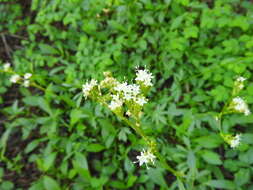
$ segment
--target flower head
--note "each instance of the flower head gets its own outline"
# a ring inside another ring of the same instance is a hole
[[[144,150],[140,153],[142,154],[136,157],[136,158],[139,160],[133,163],[139,163],[139,166],[143,165],[144,163],[149,170],[148,164],[151,163],[154,165],[155,159],[156,158],[154,154],[152,154],[152,152],[150,150],[146,151],[143,149]]]
[[[230,144],[231,148],[235,148],[239,146],[241,138],[241,134],[237,134],[234,138],[233,136],[231,140],[230,139]]]
[[[249,115],[250,113],[250,111],[247,104],[246,103],[243,99],[239,97],[234,97],[236,98],[233,98],[231,105],[234,110],[238,112],[243,113],[246,115]]]
[[[151,73],[145,69],[143,70],[137,70],[136,76],[135,80],[138,81],[142,82],[145,86],[151,86],[153,85],[151,81],[153,77],[152,74],[153,73]]]
[[[3,65],[3,69],[6,73],[10,68],[11,67],[10,63],[7,63]]]
[[[85,99],[86,98],[90,95],[90,91],[94,88],[93,87],[97,85],[97,81],[93,79],[89,82],[86,82],[82,87],[82,88],[84,95]]]
[[[13,83],[17,83],[21,78],[18,74],[15,74],[11,76],[10,81]]]

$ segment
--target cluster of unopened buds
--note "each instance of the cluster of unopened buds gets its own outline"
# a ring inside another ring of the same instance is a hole
[[[32,76],[32,74],[30,73],[25,73],[23,77],[18,74],[13,74],[10,78],[10,82],[13,83],[17,83],[21,81],[23,82],[21,83],[25,86],[23,87],[29,87],[30,85],[30,79]],[[3,70],[6,72],[10,72],[12,71],[10,63],[6,63],[5,65],[4,63]]]
[[[148,91],[152,85],[152,81],[153,75],[146,69],[137,69],[136,72],[135,84],[129,84],[125,81],[121,82],[114,78],[110,72],[104,72],[105,79],[100,82],[93,79],[83,84],[82,88],[85,99],[89,97],[90,98],[98,102],[107,107],[114,113],[118,116],[127,119],[131,117],[135,120],[135,127],[140,127],[140,118],[142,114],[142,110],[144,105],[149,101],[145,96]],[[155,156],[149,148],[148,151],[142,151],[140,156],[137,156],[138,161],[140,166],[144,164],[148,167],[148,163],[154,164]]]
[[[233,113],[242,113],[247,116],[251,113],[245,100],[239,96],[238,95],[240,91],[244,88],[244,81],[247,80],[243,77],[238,77],[234,83],[234,86],[232,94],[232,99],[228,105],[228,106],[224,108],[224,113],[221,113],[222,116],[222,114]],[[230,145],[231,148],[235,148],[239,146],[240,145],[241,135],[242,134],[238,134],[234,136],[230,134],[227,134],[221,133],[221,136],[224,140],[226,142]]]

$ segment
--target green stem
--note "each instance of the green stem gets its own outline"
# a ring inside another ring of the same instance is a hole
[[[39,85],[33,82],[32,81],[31,86],[32,86],[37,88],[43,91],[46,91],[46,89]]]
[[[164,168],[170,172],[175,176],[179,178],[181,178],[185,176],[184,174],[175,170],[167,164],[167,163],[163,156],[158,152],[156,152],[156,155],[158,159],[159,159],[161,164],[162,164]]]
[[[140,127],[133,123],[123,116],[120,115],[114,112],[116,116],[126,123],[127,124],[139,135],[145,140],[148,145],[150,145],[152,141],[149,139],[141,129]],[[184,176],[184,174],[175,170],[167,164],[166,160],[162,157],[155,146],[154,148],[155,148],[154,152],[157,157],[160,161],[160,162],[166,170],[170,172],[175,176],[180,178]],[[100,100],[97,101],[109,109],[108,105],[107,104],[105,101],[100,99]]]
[[[156,156],[160,161],[160,162],[165,169],[170,172],[177,177],[181,178],[182,176],[183,178],[184,174],[175,170],[167,164],[166,160],[162,157],[155,147],[155,151],[154,151]],[[140,135],[146,142],[148,144],[152,141],[148,139],[148,138],[140,128],[140,127],[137,126],[132,123],[127,119],[121,116],[117,115],[119,118],[125,122],[132,128],[136,131],[136,133]]]

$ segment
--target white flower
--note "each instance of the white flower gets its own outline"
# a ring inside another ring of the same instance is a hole
[[[87,98],[89,96],[90,92],[93,88],[93,87],[97,85],[97,81],[93,79],[89,82],[87,82],[82,86],[83,94],[84,92],[84,97]]]
[[[145,151],[143,148],[143,152],[142,150],[141,154],[142,155],[135,157],[139,160],[133,163],[139,163],[139,166],[143,165],[144,163],[149,170],[148,164],[150,163],[154,164],[154,161],[156,157],[148,150],[149,151]]]
[[[248,115],[250,114],[250,110],[249,110],[247,105],[243,99],[239,97],[235,97],[237,98],[233,98],[232,103],[233,109],[241,113],[245,113],[243,114]]]
[[[13,75],[12,75],[10,79],[11,82],[14,83],[16,83],[22,78],[17,74]]]
[[[153,77],[151,72],[150,74],[149,71],[148,72],[145,68],[144,70],[137,70],[136,77],[136,79],[134,80],[144,82],[142,83],[146,86],[152,86],[152,82],[151,81]]]
[[[234,137],[233,138],[230,142],[230,144],[231,148],[235,148],[239,146],[241,138],[241,136],[242,135],[238,134]]]
[[[28,80],[24,80],[24,85],[25,87],[29,87],[30,85],[30,81]]]
[[[241,77],[239,77],[235,80],[238,82],[242,82],[246,80],[246,78],[239,76]]]
[[[244,88],[244,84],[242,83],[247,79],[245,78],[240,76],[240,77],[237,78],[235,82],[235,86],[239,89],[237,90],[240,90]]]
[[[141,106],[143,106],[146,102],[147,104],[147,100],[143,97],[139,97],[135,99],[135,102]]]
[[[125,83],[118,83],[117,86],[114,87],[114,91],[115,90],[119,92],[121,91],[125,91],[128,87],[128,86],[127,82],[123,82]]]
[[[126,113],[126,115],[130,117],[131,116],[131,112],[128,110]]]
[[[112,110],[114,110],[122,106],[123,105],[123,101],[119,98],[119,94],[115,95],[112,95],[112,100],[110,104],[109,103],[109,108]]]
[[[7,63],[3,65],[3,69],[6,73],[10,68],[11,67],[10,63]]]
[[[25,79],[29,79],[32,75],[31,73],[26,73],[24,76]]]

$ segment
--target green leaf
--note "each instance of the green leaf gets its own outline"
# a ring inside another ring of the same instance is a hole
[[[43,169],[44,171],[48,171],[49,169],[54,163],[57,153],[55,152],[50,153],[48,156],[47,154],[43,161]]]
[[[196,160],[195,155],[193,151],[189,151],[188,154],[187,159],[187,163],[189,167],[189,168],[194,169],[196,168]]]
[[[238,187],[240,187],[248,183],[249,181],[250,183],[250,173],[249,169],[245,169],[241,168],[235,175],[235,182]]]
[[[52,115],[52,112],[49,104],[43,97],[37,96],[28,96],[24,98],[23,99],[24,103],[30,106],[37,106],[39,107],[46,112],[51,115]]]
[[[31,152],[32,151],[39,145],[39,141],[35,140],[31,142],[26,146],[25,151],[26,154]]]
[[[151,168],[147,170],[148,174],[150,178],[150,180],[151,180],[158,185],[159,185],[165,188],[168,188],[166,181],[164,179],[162,172],[159,168]]]
[[[61,190],[60,186],[58,185],[57,181],[56,181],[52,178],[48,176],[44,176],[43,178],[43,182],[45,189],[46,190]]]
[[[47,54],[49,55],[56,54],[57,56],[58,52],[56,49],[49,45],[45,44],[40,44],[38,45],[42,54]]]
[[[92,144],[91,144],[87,146],[86,150],[89,152],[99,152],[105,149],[105,147],[104,146],[100,144],[94,144],[96,143]]]
[[[85,118],[87,115],[83,113],[83,111],[79,109],[75,109],[71,111],[70,116],[70,122],[71,126],[72,126],[78,122],[81,118]]]
[[[12,182],[8,181],[5,181],[1,183],[0,186],[1,190],[13,190],[14,188],[14,184]]]
[[[214,152],[206,150],[204,151],[202,151],[201,154],[202,158],[207,162],[210,164],[217,165],[221,165],[222,163],[222,161],[220,159],[218,154]]]
[[[90,174],[87,161],[86,157],[82,154],[78,152],[76,152],[75,155],[75,159],[73,160],[73,164],[75,169],[82,178],[89,180],[90,180],[91,177]]]
[[[227,189],[235,190],[236,188],[235,184],[233,182],[226,180],[212,180],[208,182],[207,181],[206,185],[216,188]]]
[[[220,146],[223,142],[223,140],[217,135],[207,135],[209,136],[204,136],[194,139],[194,141],[198,143],[201,146],[205,148],[215,148]]]

